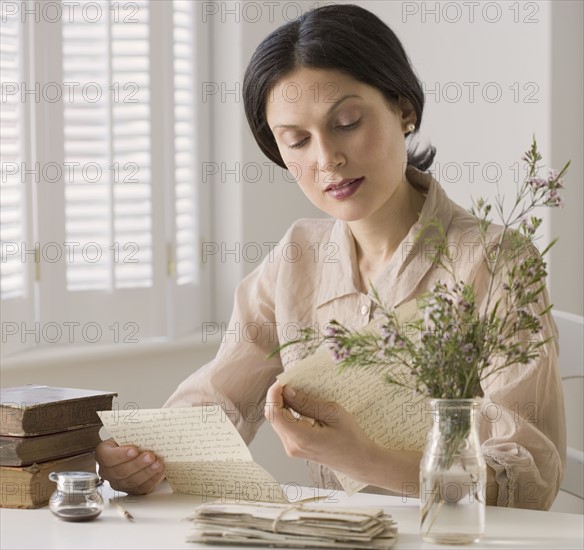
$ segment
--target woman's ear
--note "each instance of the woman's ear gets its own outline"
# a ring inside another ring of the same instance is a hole
[[[417,120],[417,116],[414,108],[410,100],[404,96],[399,96],[398,100],[398,104],[400,112],[401,120],[404,127],[405,127],[409,124],[416,124]]]

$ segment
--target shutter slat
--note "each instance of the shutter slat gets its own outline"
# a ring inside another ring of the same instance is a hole
[[[198,241],[196,207],[197,196],[195,184],[196,176],[193,160],[196,148],[194,129],[195,129],[195,117],[192,92],[200,86],[195,81],[193,58],[193,31],[194,7],[192,3],[179,0],[174,0],[174,63],[175,141],[175,228],[177,281],[179,285],[195,282],[198,278],[198,266],[196,245]]]
[[[24,114],[18,93],[7,97],[0,105],[0,143],[2,156],[0,164],[0,214],[0,233],[2,237],[2,257],[0,263],[0,296],[2,300],[25,297],[26,274],[25,265],[19,254],[4,255],[16,245],[18,251],[24,246],[29,250],[34,247],[27,243],[25,228],[25,196],[26,181],[22,181],[20,170],[25,161],[23,140]],[[11,15],[5,11],[5,3],[1,4],[2,24],[0,28],[0,67],[3,84],[23,82],[21,71],[22,62],[20,45],[23,25],[20,21],[18,12]]]
[[[112,244],[127,240],[128,234],[145,250],[152,245],[152,208],[150,186],[150,111],[149,7],[147,2],[116,3],[115,16],[105,17],[91,25],[85,24],[80,16],[63,22],[63,76],[65,81],[78,81],[82,85],[96,81],[102,89],[101,97],[94,103],[84,101],[81,93],[77,101],[64,103],[66,161],[79,162],[81,166],[97,162],[102,172],[98,182],[85,181],[80,170],[76,171],[73,181],[66,181],[66,239],[75,242],[100,242],[104,252],[101,262],[67,265],[67,289],[78,290],[147,287],[152,285],[152,256],[141,255],[140,269],[131,268],[131,276],[114,261]],[[130,179],[137,180],[137,184],[125,182]],[[111,44],[106,42],[111,35]]]

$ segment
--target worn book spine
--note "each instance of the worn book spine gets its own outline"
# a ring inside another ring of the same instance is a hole
[[[95,458],[93,453],[82,454],[56,460],[38,463],[25,467],[0,467],[0,507],[9,508],[20,508],[25,509],[41,507],[47,505],[52,494],[56,488],[56,484],[48,479],[50,472],[69,471],[81,471],[96,472]]]
[[[25,437],[53,433],[95,425],[102,424],[95,411],[102,410],[111,410],[113,399],[116,394],[111,393],[44,403],[34,403],[34,401],[23,403],[16,401],[3,401],[0,407],[0,435]]]
[[[0,466],[27,466],[37,462],[52,460],[91,451],[102,441],[99,435],[101,426],[92,426],[53,434],[28,437],[0,436]]]

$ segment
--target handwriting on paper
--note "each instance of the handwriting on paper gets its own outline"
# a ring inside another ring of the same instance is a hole
[[[114,411],[102,411],[98,413],[104,425],[119,445],[132,444],[144,450],[152,451],[168,462],[200,460],[252,460],[251,454],[235,428],[224,412],[214,409],[212,413],[206,406],[184,408],[148,409],[133,411],[131,422],[126,422],[124,417]]]
[[[340,373],[328,350],[320,349],[314,354],[306,358],[277,377],[282,386],[288,384],[293,388],[319,400],[332,401],[338,403],[351,413],[359,424],[374,441],[384,447],[399,450],[423,450],[428,429],[428,424],[424,414],[412,415],[406,412],[423,406],[424,399],[420,396],[413,396],[411,391],[384,383],[381,371],[374,369],[349,369]],[[344,490],[351,494],[364,488],[366,484],[361,483],[340,472],[335,472]],[[415,301],[411,301],[395,311],[401,323],[411,321],[416,312]],[[363,330],[376,331],[378,323],[374,321]],[[311,416],[308,410],[305,415]]]
[[[199,494],[205,497],[220,498],[224,500],[231,500],[251,502],[287,502],[281,487],[266,470],[253,461],[231,461],[227,462],[215,461],[213,462],[181,462],[173,463],[171,469],[167,469],[167,478],[172,487],[179,492],[194,494]]]
[[[254,462],[248,448],[238,432],[223,410],[217,407],[199,407],[132,410],[131,422],[117,411],[98,411],[103,424],[119,445],[133,444],[143,450],[152,451],[164,460],[166,477],[175,492],[222,497],[232,499],[238,496],[243,500],[264,500],[272,502],[286,502],[280,486],[269,473]]]

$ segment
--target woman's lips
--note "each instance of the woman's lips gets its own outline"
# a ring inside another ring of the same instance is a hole
[[[330,185],[325,191],[326,194],[333,198],[337,200],[342,200],[347,198],[353,195],[358,189],[364,181],[364,177],[351,180],[346,180],[346,183],[341,182],[337,184]]]

